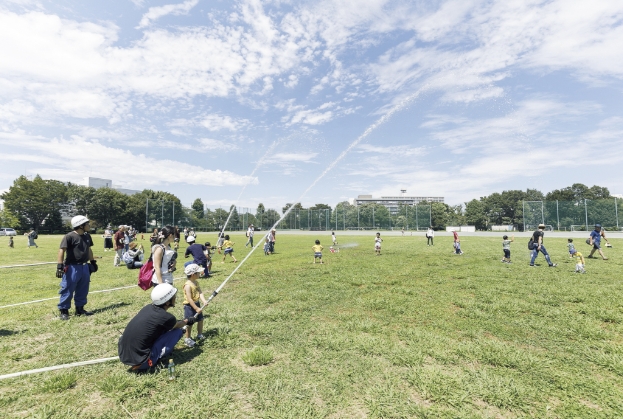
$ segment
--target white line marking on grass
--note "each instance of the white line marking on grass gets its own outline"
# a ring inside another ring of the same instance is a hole
[[[4,266],[0,266],[0,269],[7,268],[25,267],[32,266],[44,265],[51,264],[55,264],[58,262],[39,262],[41,263],[24,264],[16,265]]]
[[[104,358],[92,360],[76,362],[75,363],[65,364],[37,369],[30,370],[13,373],[0,376],[0,380],[1,380],[27,375],[43,372],[51,371],[55,370],[71,368],[81,366],[97,364],[120,359],[116,356],[114,357]]]
[[[32,304],[40,302],[58,299],[60,297],[53,297],[37,300],[25,302],[12,304],[3,306],[0,306],[0,309],[5,308],[14,307],[16,306]],[[138,287],[136,284],[131,286],[127,286],[110,289],[104,290],[90,291],[89,294],[109,292],[125,289]],[[175,281],[186,277],[179,277],[172,279]]]

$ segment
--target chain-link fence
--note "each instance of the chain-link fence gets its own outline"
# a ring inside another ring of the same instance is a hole
[[[597,222],[607,230],[621,231],[621,224],[620,215],[623,210],[623,200],[615,198],[597,200],[565,201],[523,201],[523,217],[524,231],[532,230],[541,223],[546,225],[548,229],[563,231],[590,231]]]

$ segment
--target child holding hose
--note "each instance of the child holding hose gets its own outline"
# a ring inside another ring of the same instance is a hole
[[[198,283],[198,279],[204,271],[203,267],[194,263],[192,263],[185,267],[184,271],[187,277],[187,280],[184,286],[184,318],[194,317],[198,313],[196,318],[197,328],[197,341],[205,339],[202,333],[203,329],[203,316],[200,301],[204,307],[207,303]],[[196,341],[191,338],[192,324],[186,326],[186,329],[184,342],[186,346],[191,347],[195,345]]]

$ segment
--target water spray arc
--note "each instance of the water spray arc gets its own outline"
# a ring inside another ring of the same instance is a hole
[[[403,109],[420,94],[417,92],[402,101],[370,126],[337,157],[312,183],[302,194],[284,213],[274,224],[264,237],[268,237],[270,230],[275,229],[280,222],[287,216],[297,203],[301,202],[308,192],[330,171],[355,147],[372,132],[381,125],[388,121],[395,113]],[[202,307],[202,309],[209,304],[212,300],[221,290],[229,280],[240,268],[259,246],[252,247],[247,255],[221,284],[210,296]],[[197,317],[199,313],[194,315]]]
[[[257,163],[255,167],[249,176],[249,178],[253,178],[258,169],[264,164],[267,159],[267,156],[270,155],[275,148],[280,142],[279,140],[274,141]],[[229,221],[233,213],[235,207],[235,203],[239,201],[246,188],[250,182],[244,184],[242,189],[231,208],[227,218],[224,224],[222,229],[220,229],[219,233],[219,237],[225,231]]]

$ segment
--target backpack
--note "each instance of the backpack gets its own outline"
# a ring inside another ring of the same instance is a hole
[[[38,239],[38,233],[37,235],[36,230],[33,234],[33,239]]]
[[[149,258],[147,262],[140,268],[138,278],[138,285],[141,289],[146,290],[150,289],[153,286],[152,279],[154,271],[153,258],[153,252]],[[162,246],[163,250],[164,252],[164,246]]]
[[[130,252],[124,252],[122,255],[122,259],[124,263],[132,263],[134,262],[134,258],[128,253]]]
[[[534,250],[535,246],[536,248],[534,241],[532,237],[531,237],[528,243],[528,249],[530,250]]]

